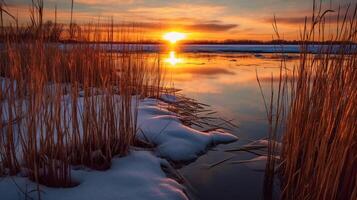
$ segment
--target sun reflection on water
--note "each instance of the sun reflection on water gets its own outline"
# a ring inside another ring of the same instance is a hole
[[[165,60],[165,62],[170,64],[172,66],[177,66],[175,65],[179,64],[183,62],[183,59],[181,58],[176,57],[176,53],[175,51],[171,51],[170,50],[169,55]]]

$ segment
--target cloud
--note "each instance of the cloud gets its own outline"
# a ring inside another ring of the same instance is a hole
[[[96,6],[101,6],[105,5],[110,6],[121,4],[132,4],[138,1],[139,0],[74,0],[74,3],[77,4],[85,5]]]
[[[119,28],[122,27],[133,27],[141,29],[149,30],[168,29],[181,29],[185,31],[193,31],[210,32],[214,32],[227,31],[238,27],[239,25],[235,24],[231,24],[217,23],[216,24],[203,22],[199,23],[188,24],[165,22],[160,23],[160,22],[130,22],[126,23],[119,23],[114,26]],[[102,24],[102,27],[107,27],[112,26],[109,24]]]
[[[143,26],[144,27],[148,28],[152,28],[154,29],[159,27],[164,28],[171,29],[169,28],[181,29],[187,31],[195,31],[214,32],[227,31],[234,28],[238,27],[238,25],[234,24],[225,24],[221,23],[217,24],[209,23],[202,22],[204,23],[183,24],[178,23],[174,24],[164,24],[150,23],[150,25],[147,23],[142,24]]]
[[[227,31],[234,28],[238,27],[238,25],[236,24],[226,24],[208,23],[204,23],[202,24],[194,24],[186,26],[186,29],[191,30],[196,30],[212,32],[219,31]]]
[[[306,19],[307,24],[311,22],[312,11],[308,11],[306,12],[302,11],[299,15],[295,13],[292,13],[291,16],[287,17],[283,17],[279,16],[276,17],[276,20],[279,25],[279,23],[283,24],[292,25],[304,24]],[[334,12],[328,12],[325,16],[324,18],[326,23],[336,23],[336,21],[338,17],[338,12],[332,11]],[[342,20],[346,12],[346,8],[342,8],[340,12],[340,20]],[[268,23],[272,23],[274,20],[273,16],[269,18],[265,18],[263,21]],[[350,16],[354,13],[350,9],[347,15],[347,16],[352,17]]]
[[[155,7],[141,7],[129,9],[128,12],[133,14],[137,14],[145,16],[159,16],[165,18],[178,18],[180,17],[197,18],[198,15],[199,17],[199,13],[204,13],[204,18],[207,19],[211,18],[224,13],[227,7],[215,5],[210,5],[204,4],[206,5],[194,4],[173,4],[169,6]]]
[[[106,4],[112,5],[113,4],[131,4],[135,2],[135,0],[104,0],[106,1],[100,0],[75,0],[75,2],[85,4],[93,4],[97,5]]]

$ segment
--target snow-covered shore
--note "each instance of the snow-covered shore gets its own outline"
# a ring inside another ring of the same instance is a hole
[[[128,156],[120,158],[114,158],[110,169],[106,171],[97,171],[85,169],[76,170],[72,169],[72,176],[75,181],[79,182],[78,186],[71,188],[49,188],[41,185],[41,198],[45,200],[48,199],[64,199],[68,200],[87,199],[134,199],[153,199],[157,200],[164,199],[188,199],[184,192],[184,187],[172,179],[167,177],[160,166],[170,165],[165,159],[178,162],[194,160],[202,154],[210,147],[218,144],[236,141],[236,137],[223,131],[203,132],[195,130],[182,124],[176,115],[167,109],[167,104],[160,100],[148,98],[140,101],[138,109],[138,137],[155,145],[155,150],[151,152],[144,150],[132,150]],[[0,194],[1,200],[25,199],[25,194],[36,199],[37,195],[36,192],[31,192],[36,188],[36,184],[30,181],[25,177],[15,176],[17,177],[0,177]],[[175,97],[164,96],[174,102]]]
[[[161,170],[161,165],[169,164],[163,159],[156,157],[151,153],[147,151],[132,151],[128,156],[120,158],[114,158],[110,169],[106,171],[95,171],[86,169],[72,170],[73,179],[81,183],[77,186],[72,188],[49,188],[41,185],[42,199],[55,200],[78,200],[80,199],[91,200],[108,199],[106,200],[123,199],[147,199],[151,200],[170,199],[187,199],[182,186],[174,180],[166,177],[165,173]],[[2,200],[26,199],[24,192],[30,197],[37,199],[37,192],[29,192],[36,188],[36,184],[30,181],[25,177],[3,177],[0,182],[0,196]],[[18,186],[15,185],[15,181]]]
[[[138,124],[140,131],[137,135],[142,139],[146,138],[152,144],[156,145],[155,153],[159,156],[174,161],[188,161],[196,159],[201,154],[205,152],[208,147],[218,144],[231,142],[236,140],[237,138],[231,134],[221,131],[212,131],[207,133],[195,130],[182,124],[178,118],[174,113],[170,112],[165,108],[167,104],[155,99],[146,99],[140,103],[139,109]]]

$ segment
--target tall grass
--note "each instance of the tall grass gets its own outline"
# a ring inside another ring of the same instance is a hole
[[[162,83],[163,73],[159,62],[150,67],[145,60],[145,56],[139,46],[134,47],[127,44],[122,44],[120,53],[107,52],[108,48],[98,44],[81,43],[77,44],[69,44],[47,43],[56,40],[64,31],[57,23],[46,26],[43,21],[43,1],[34,0],[30,10],[31,22],[29,27],[14,27],[10,25],[3,29],[0,68],[1,87],[0,88],[0,175],[14,175],[21,171],[25,171],[31,180],[51,187],[70,187],[76,185],[71,176],[71,165],[84,165],[99,170],[109,169],[112,157],[116,155],[123,156],[128,154],[130,146],[135,142],[138,99],[150,96],[158,97],[162,90]],[[84,33],[90,35],[99,35],[104,33],[96,31],[107,29],[108,37],[108,45],[112,46],[114,34],[126,38],[127,30],[122,30],[118,33],[114,33],[112,20],[112,26],[88,28]],[[75,31],[71,20],[70,36],[86,40],[85,35]]]
[[[305,25],[301,33],[301,49],[299,65],[292,71],[287,73],[294,77],[289,81],[281,77],[280,81],[284,84],[289,84],[289,90],[277,95],[289,97],[289,101],[280,106],[287,111],[286,122],[284,121],[281,158],[282,199],[357,199],[357,193],[357,139],[357,50],[356,46],[357,38],[357,4],[354,8],[349,5],[344,13],[338,10],[335,24],[328,29],[326,22],[326,18],[333,10],[324,11],[314,3],[313,15],[309,23],[306,17]],[[315,54],[308,53],[312,43],[316,41],[325,42],[325,45],[319,46],[319,52]],[[273,104],[275,108],[279,109],[279,105]],[[332,35],[327,33],[333,29]]]

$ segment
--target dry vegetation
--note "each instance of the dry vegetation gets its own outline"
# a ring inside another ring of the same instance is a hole
[[[102,34],[106,27],[107,45],[111,47],[114,34],[124,41],[128,36],[128,30],[121,30],[115,34],[113,21],[111,26],[103,27],[91,26],[82,32],[75,30],[71,20],[69,31],[54,23],[43,23],[42,15],[43,11],[43,1],[35,0],[30,10],[31,24],[27,27],[19,27],[16,23],[5,28],[1,17],[1,23],[0,82],[0,175],[14,175],[20,172],[25,173],[35,182],[54,187],[70,187],[76,184],[71,178],[71,165],[84,165],[99,170],[104,170],[110,167],[111,158],[115,155],[123,156],[127,154],[130,146],[136,143],[135,136],[137,129],[136,124],[138,99],[146,97],[159,97],[162,90],[163,73],[159,61],[150,66],[145,60],[145,56],[138,44],[134,47],[126,43],[121,46],[122,51],[117,53],[109,52],[98,44],[81,43],[77,44],[68,44],[48,43],[58,39],[59,35],[68,31],[71,36],[85,40],[90,37]],[[6,14],[2,6],[0,15]]]
[[[272,94],[271,108],[267,107],[269,121],[271,128],[269,136],[273,142],[278,137],[277,130],[281,127],[283,132],[282,137],[282,146],[280,170],[282,189],[282,199],[357,199],[357,88],[357,6],[348,6],[345,12],[337,11],[336,25],[331,27],[326,22],[326,16],[335,11],[329,10],[324,11],[314,3],[314,8],[311,23],[307,20],[301,32],[301,49],[299,65],[292,71],[286,69],[283,62],[280,75],[280,81],[277,86],[278,90]],[[266,177],[267,187],[271,192],[272,178],[276,169],[273,158],[267,164]],[[310,54],[308,49],[313,41],[325,41],[326,45],[321,46],[318,54]],[[276,154],[274,142],[269,143],[270,155]],[[287,76],[294,76],[291,80],[286,79]],[[341,45],[331,45],[339,43]],[[332,29],[333,33],[329,34]]]

